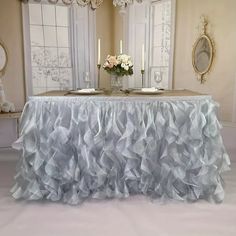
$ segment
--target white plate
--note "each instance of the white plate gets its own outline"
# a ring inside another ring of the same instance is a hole
[[[74,91],[69,91],[70,94],[79,95],[93,95],[101,94],[105,93],[101,90],[90,91],[82,90],[72,90]]]
[[[163,90],[149,91],[135,90],[134,89],[131,93],[139,94],[148,95],[156,95],[164,93],[164,91]]]

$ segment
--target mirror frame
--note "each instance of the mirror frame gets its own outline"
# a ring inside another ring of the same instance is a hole
[[[206,34],[208,22],[204,15],[203,17],[202,15],[202,33],[197,39],[194,44],[192,52],[192,65],[196,74],[198,75],[197,79],[200,80],[201,83],[203,83],[207,80],[206,79],[205,75],[210,71],[214,60],[215,50],[213,41],[207,33]],[[209,62],[207,68],[203,71],[199,71],[195,62],[195,55],[197,46],[201,39],[206,39],[210,48],[210,57]]]
[[[4,51],[6,56],[6,60],[4,65],[3,68],[0,68],[0,77],[2,77],[5,73],[6,68],[8,63],[8,54],[6,48],[2,42],[0,40],[0,47],[2,47]]]
[[[204,76],[209,72],[211,68],[213,63],[214,51],[213,45],[212,41],[208,35],[204,34],[197,39],[194,45],[192,52],[192,64],[195,72],[199,75],[201,83],[204,83],[206,79],[205,78]],[[195,59],[195,55],[197,46],[201,39],[206,39],[208,43],[210,50],[210,57],[209,62],[207,68],[203,71],[199,71],[196,64]]]

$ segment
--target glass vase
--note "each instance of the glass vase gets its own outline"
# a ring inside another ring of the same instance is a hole
[[[120,76],[115,75],[111,75],[111,88],[112,92],[117,93],[121,92],[121,89],[123,89],[123,78]]]

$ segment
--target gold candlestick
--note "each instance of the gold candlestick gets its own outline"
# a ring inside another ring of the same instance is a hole
[[[143,69],[141,70],[142,80],[142,88],[144,88],[144,78],[145,70]]]
[[[100,74],[101,64],[97,64],[98,72],[97,77],[98,75],[98,89],[100,89]]]

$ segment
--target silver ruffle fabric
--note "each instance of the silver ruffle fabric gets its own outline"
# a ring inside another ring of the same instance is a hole
[[[220,125],[217,119],[217,105],[209,96],[201,96],[197,97],[186,97],[182,99],[178,97],[160,98],[125,98],[87,97],[39,97],[31,98],[25,107],[21,121],[21,129],[20,138],[13,144],[14,148],[22,150],[22,154],[15,179],[16,183],[12,190],[14,198],[31,200],[48,199],[54,201],[61,201],[71,204],[78,204],[88,198],[102,199],[107,198],[123,198],[135,194],[142,194],[155,198],[189,201],[200,199],[213,200],[220,203],[224,198],[224,190],[222,184],[221,172],[229,169],[230,161],[223,144],[220,132]]]

